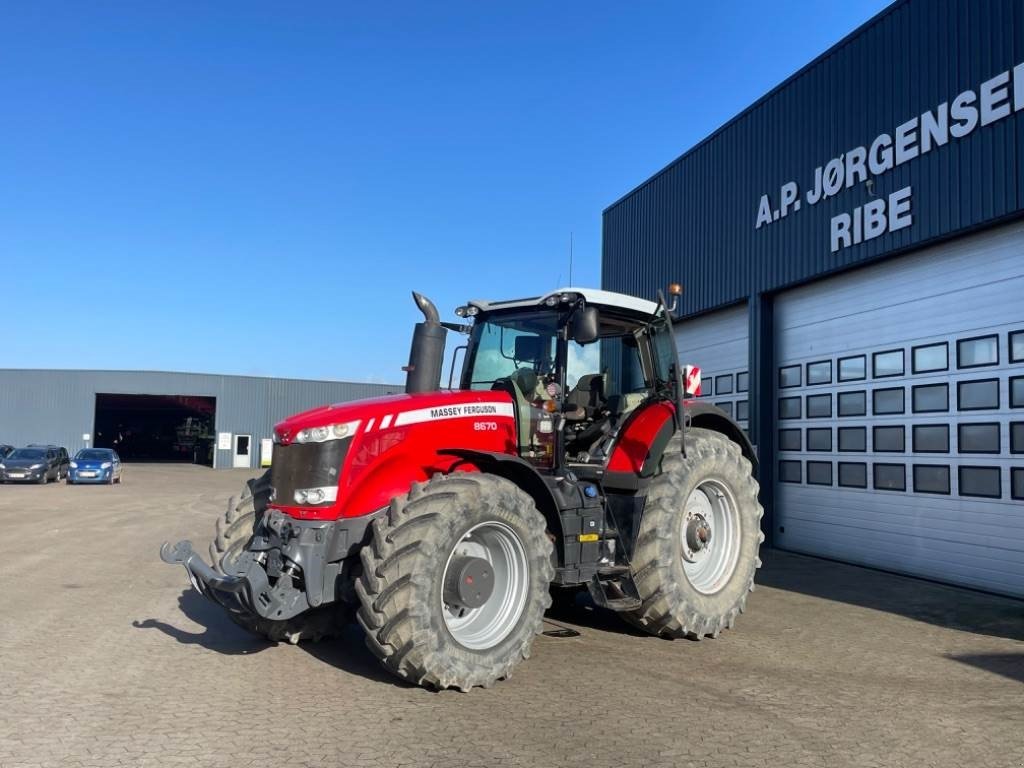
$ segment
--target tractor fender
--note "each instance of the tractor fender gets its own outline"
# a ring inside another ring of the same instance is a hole
[[[504,453],[469,449],[452,448],[439,450],[437,454],[453,456],[473,466],[482,472],[502,477],[511,481],[533,498],[534,502],[546,521],[549,530],[555,533],[561,532],[561,523],[559,513],[559,506],[549,486],[535,468],[520,457]],[[459,468],[457,464],[453,469]]]
[[[662,459],[677,432],[673,404],[664,400],[653,402],[633,412],[623,426],[606,468],[604,486],[620,491],[643,492],[649,479],[660,473]],[[756,454],[746,434],[732,418],[721,409],[709,403],[687,401],[684,412],[685,427],[697,427],[721,433],[739,446],[743,455],[757,468]]]
[[[758,462],[756,453],[750,440],[745,431],[726,412],[709,402],[697,401],[687,401],[685,408],[685,413],[688,426],[697,427],[721,433],[740,446],[743,456],[749,460],[755,473],[758,467]]]

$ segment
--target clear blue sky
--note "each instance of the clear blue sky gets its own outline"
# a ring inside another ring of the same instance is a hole
[[[599,285],[601,210],[887,5],[880,0],[774,2],[355,3],[5,3],[0,35],[0,305],[7,323],[0,345],[0,367],[158,369],[400,382],[415,311],[408,292],[415,288],[434,298],[445,315],[465,299],[524,296],[567,283],[569,234],[575,237],[574,283]]]

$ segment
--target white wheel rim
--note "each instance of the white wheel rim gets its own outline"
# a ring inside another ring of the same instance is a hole
[[[447,630],[459,644],[471,650],[485,650],[495,647],[511,633],[522,615],[528,594],[529,570],[525,549],[518,535],[507,525],[497,522],[486,522],[477,525],[467,531],[449,554],[442,577],[442,585],[447,582],[449,568],[456,555],[479,558],[487,561],[493,570],[494,586],[490,596],[481,607],[465,611],[460,617],[455,608],[446,604],[442,588],[441,608]]]
[[[715,480],[706,480],[698,485],[690,494],[684,506],[680,534],[684,572],[692,587],[702,594],[710,595],[719,591],[728,583],[738,565],[741,536],[740,523],[735,499],[725,484]],[[693,533],[703,528],[708,538],[706,543],[699,542]]]

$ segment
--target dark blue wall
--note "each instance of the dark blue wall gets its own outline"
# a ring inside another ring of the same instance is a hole
[[[894,134],[898,126],[989,79],[1024,62],[1024,4],[1017,0],[906,0],[893,5],[604,212],[602,286],[649,298],[668,282],[678,280],[686,286],[683,314],[694,314],[886,256],[968,229],[1017,215],[1024,206],[1024,174],[1019,160],[1024,152],[1024,117],[1013,109],[1013,80],[1010,84],[1011,115],[876,176],[873,192],[862,182],[812,206],[803,200],[800,210],[755,230],[759,198],[768,192],[776,209],[782,184],[797,181],[802,199],[812,184],[815,169],[852,148],[869,145],[880,133]],[[833,253],[830,249],[830,219],[911,184],[911,226]]]

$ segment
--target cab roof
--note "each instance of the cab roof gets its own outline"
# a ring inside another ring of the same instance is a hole
[[[581,295],[587,304],[612,308],[653,316],[659,305],[655,302],[620,293],[591,288],[565,287],[537,296],[518,299],[493,301],[481,300],[472,300],[467,303],[485,312],[522,308],[532,308],[543,304],[548,297],[569,293]]]

